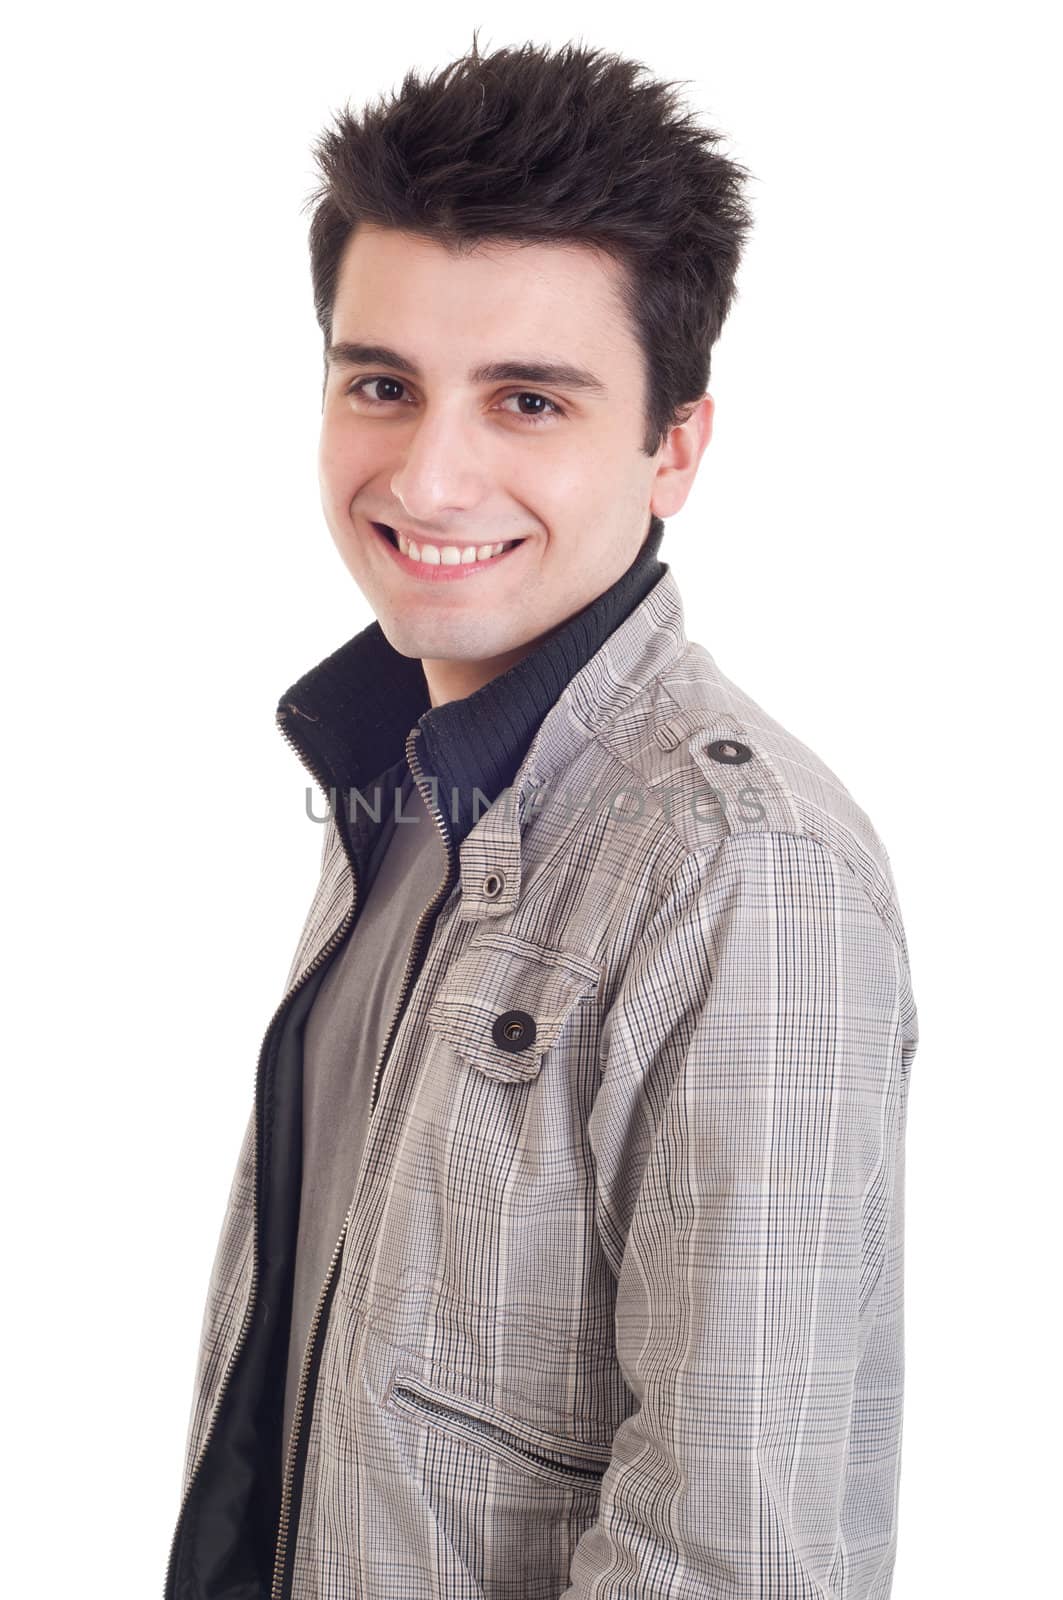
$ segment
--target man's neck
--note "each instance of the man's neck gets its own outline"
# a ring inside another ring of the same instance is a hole
[[[509,652],[497,657],[481,660],[421,660],[432,708],[468,697],[534,651],[558,630],[562,623],[544,634]]]

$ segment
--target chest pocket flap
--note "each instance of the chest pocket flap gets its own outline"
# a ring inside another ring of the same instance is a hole
[[[468,1065],[492,1079],[510,1082],[527,1082],[539,1073],[545,1053],[551,1048],[579,1002],[596,991],[602,974],[599,964],[574,952],[544,947],[506,933],[477,933],[450,969],[433,1000],[428,1024]]]

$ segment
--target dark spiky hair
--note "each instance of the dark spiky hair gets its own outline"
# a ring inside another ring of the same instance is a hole
[[[645,451],[652,456],[687,406],[700,400],[708,385],[711,352],[734,298],[736,273],[752,217],[741,186],[749,171],[717,151],[722,138],[680,108],[673,83],[641,79],[643,64],[570,42],[553,51],[528,43],[480,55],[475,30],[470,52],[423,79],[408,71],[399,92],[354,114],[348,106],[313,146],[321,181],[306,204],[314,208],[308,237],[316,316],[328,346],[340,263],[346,243],[359,224],[370,223],[427,237],[459,253],[493,238],[528,243],[580,243],[607,252],[623,266],[623,300],[647,367]]]

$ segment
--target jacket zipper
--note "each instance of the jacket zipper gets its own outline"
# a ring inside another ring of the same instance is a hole
[[[482,1433],[486,1438],[500,1440],[509,1449],[538,1465],[547,1468],[560,1475],[566,1474],[592,1480],[600,1480],[608,1469],[608,1463],[593,1463],[586,1457],[580,1458],[576,1452],[558,1452],[558,1457],[571,1456],[575,1461],[583,1460],[584,1465],[573,1465],[563,1459],[556,1459],[532,1450],[522,1440],[502,1429],[458,1408],[446,1406],[402,1385],[395,1385],[393,1395],[412,1408],[457,1423],[462,1427]]]
[[[268,1024],[260,1047],[254,1086],[254,1134],[252,1148],[253,1214],[252,1247],[252,1273],[248,1302],[241,1328],[217,1392],[211,1418],[197,1454],[181,1504],[171,1543],[163,1598],[169,1594],[175,1559],[185,1513],[198,1473],[211,1441],[227,1387],[244,1346],[253,1320],[258,1284],[260,1259],[259,1238],[260,1203],[258,1150],[261,1125],[261,1074],[265,1045],[278,1020],[307,981],[342,940],[353,919],[358,895],[357,873],[341,829],[340,837],[352,871],[354,895],[350,909],[343,922],[302,975],[281,1000]],[[320,787],[327,802],[329,793],[327,781],[277,717],[277,725],[282,736]]]
[[[330,1298],[334,1274],[343,1250],[361,1178],[360,1170],[350,1205],[332,1255],[308,1335],[298,1387],[286,1461],[270,1600],[283,1600],[289,1577],[285,1572],[292,1511],[292,1487],[301,1438],[304,1405],[324,1307]],[[429,801],[422,786],[423,773],[414,751],[414,743],[421,730],[415,726],[406,738],[407,760],[424,802],[440,833],[446,854],[446,874],[433,900],[421,915],[406,962],[398,1000],[375,1070],[369,1112],[371,1117],[377,1105],[381,1076],[404,1005],[411,972],[422,945],[424,928],[450,890],[453,877],[453,845],[445,819]],[[361,1157],[364,1164],[368,1138]]]

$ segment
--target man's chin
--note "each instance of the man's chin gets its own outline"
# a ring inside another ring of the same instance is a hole
[[[412,659],[470,664],[494,662],[517,652],[527,651],[529,645],[516,623],[508,636],[496,625],[488,629],[467,618],[447,626],[440,619],[418,624],[408,617],[389,617],[379,616],[381,629],[388,641],[397,652]]]
[[[416,626],[407,617],[387,618],[379,616],[380,628],[391,645],[400,655],[419,660],[471,661],[483,658],[482,639],[478,640],[471,635],[469,627]],[[498,653],[488,648],[486,655]]]

